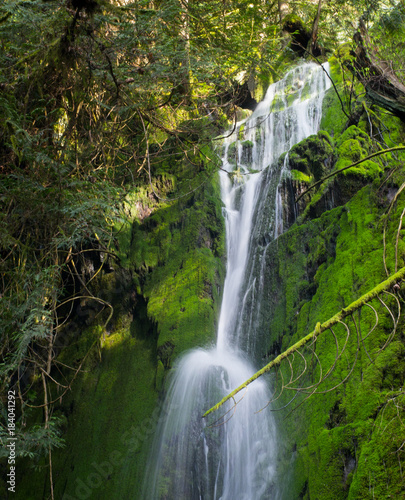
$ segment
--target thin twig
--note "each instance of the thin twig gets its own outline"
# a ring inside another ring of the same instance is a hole
[[[333,172],[324,177],[312,185],[306,190],[297,198],[296,197],[295,203],[297,203],[304,195],[317,186],[321,184],[328,179],[348,169],[356,166],[376,156],[394,151],[405,150],[405,146],[397,146],[395,147],[379,151],[372,154],[353,163],[347,166]]]

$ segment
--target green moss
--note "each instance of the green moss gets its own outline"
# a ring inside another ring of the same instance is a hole
[[[145,286],[145,296],[148,300],[148,315],[158,323],[159,339],[159,345],[169,341],[175,345],[175,353],[177,354],[196,345],[206,344],[207,340],[213,338],[216,312],[213,306],[214,299],[218,299],[216,288],[219,284],[219,279],[215,271],[217,265],[209,250],[201,249],[189,253],[182,263],[180,268],[172,274],[165,267],[155,271]]]
[[[327,131],[332,136],[337,138],[344,128],[347,121],[347,118],[342,109],[338,96],[337,96],[334,88],[329,88],[325,95],[322,106],[322,117],[320,125],[320,129]],[[340,93],[342,90],[341,86],[337,86]]]
[[[109,337],[103,349],[99,350],[97,346],[92,347],[95,355],[87,358],[72,390],[65,395],[62,401],[62,410],[68,417],[64,437],[68,444],[64,449],[54,451],[52,455],[54,475],[55,498],[128,498],[136,491],[141,480],[150,440],[157,422],[158,415],[153,413],[157,402],[157,393],[155,389],[156,348],[153,336],[142,339],[133,337],[128,329],[115,333]],[[31,482],[20,481],[19,494],[23,498],[42,498],[43,486],[33,490]]]
[[[315,470],[309,469],[309,491],[316,491],[318,497],[326,500],[343,499],[347,499],[347,490],[353,477],[349,475],[355,469],[356,457],[356,447],[359,431],[354,426],[346,425],[348,426],[337,427],[333,429],[322,429],[317,436],[311,436],[309,451],[310,456],[316,456],[319,461],[319,467]]]
[[[339,159],[336,164],[336,169],[339,169],[349,164],[357,161],[361,159],[362,157],[367,156],[367,152],[362,148],[360,142],[355,139],[348,139],[342,143],[338,149]]]
[[[273,112],[278,112],[283,110],[287,107],[288,103],[286,106],[284,94],[276,94],[270,106],[270,111]]]
[[[329,65],[329,72],[332,79],[335,84],[336,85],[341,84],[343,80],[343,75],[341,63],[338,57],[334,56],[333,56],[328,59]]]
[[[88,356],[87,362],[89,365],[98,361],[97,351],[103,332],[103,328],[99,325],[95,325],[85,328],[78,334],[76,332],[69,337],[69,345],[64,348],[58,360],[69,365],[77,366],[85,356]],[[88,316],[90,318],[94,318],[98,311],[97,303],[95,309],[90,309]]]
[[[343,75],[341,63],[337,57],[333,56],[328,60],[330,67],[330,75],[334,83],[336,88],[332,87],[326,92],[322,106],[322,117],[320,125],[320,129],[328,132],[333,137],[338,137],[344,129],[346,123],[348,119],[343,110],[344,108],[347,113],[347,97],[345,93],[345,88],[343,82]]]
[[[221,259],[224,252],[224,230],[218,178],[214,182],[208,183],[190,197],[178,201],[157,210],[141,224],[134,223],[130,256],[131,261],[139,273],[143,274],[142,292],[148,303],[147,309],[149,317],[156,323],[159,335],[158,346],[169,342],[173,343],[176,355],[193,346],[205,344],[215,333],[215,321],[219,299],[220,284],[223,277],[223,267]],[[246,141],[245,147],[251,147],[250,141]]]
[[[400,422],[404,416],[404,398],[402,394],[392,394],[376,409],[377,415],[375,420],[362,444],[361,450],[358,454],[357,467],[350,489],[348,499],[379,498],[402,498],[404,494],[404,487],[402,477],[402,455],[400,451],[403,443],[403,427]]]
[[[294,180],[302,182],[309,184],[311,184],[313,180],[313,177],[306,174],[298,170],[293,169],[292,171],[291,169],[291,176],[292,180]]]
[[[245,123],[243,123],[240,127],[238,133],[238,140],[243,141],[244,137],[244,135]]]
[[[366,160],[368,161],[363,162],[359,165],[355,167],[348,169],[343,172],[343,175],[348,176],[356,175],[357,176],[361,176],[367,179],[371,180],[375,179],[382,170],[380,166],[376,163],[370,160]],[[345,162],[341,162],[340,164],[342,167],[345,166]],[[341,168],[340,166],[337,168]]]
[[[351,164],[369,155],[371,146],[371,141],[368,135],[356,126],[351,126],[336,140],[336,147],[338,159],[335,165],[336,171]],[[360,176],[370,180],[375,179],[382,170],[379,164],[368,159],[357,166],[344,171],[343,176]]]
[[[237,146],[237,142],[234,142],[229,145],[227,154],[227,158],[229,162],[229,163],[234,164],[236,165],[237,161],[237,153],[238,155]]]
[[[280,471],[288,470],[289,481],[284,486],[283,498],[320,498],[324,499],[371,498],[373,490],[377,498],[388,498],[393,487],[397,498],[403,495],[397,451],[404,441],[404,429],[397,418],[404,408],[395,395],[396,406],[400,413],[394,416],[393,394],[399,394],[404,382],[405,356],[403,343],[399,340],[390,344],[371,365],[365,350],[360,352],[352,374],[346,383],[332,392],[312,397],[280,423],[280,428],[284,430],[279,461]],[[271,270],[267,278],[279,284],[267,292],[271,299],[269,305],[269,343],[263,347],[266,353],[280,352],[313,330],[317,321],[324,321],[385,278],[382,250],[382,226],[379,222],[383,208],[376,205],[372,185],[359,190],[346,205],[324,213],[319,217],[294,226],[278,238],[277,244],[268,248]],[[386,341],[392,329],[392,321],[382,306],[379,310],[379,325],[366,340],[368,352],[376,352]],[[332,387],[347,376],[349,361],[356,359],[357,341],[355,334],[348,342],[344,362],[338,366],[325,388]],[[333,363],[335,349],[333,336],[317,341],[316,351],[325,369]],[[393,269],[395,223],[391,222],[387,235],[387,264],[389,269]],[[373,311],[362,311],[363,336],[375,324]],[[346,330],[337,328],[334,334],[343,338]],[[280,407],[289,400],[281,397]],[[391,219],[400,217],[400,208]],[[284,374],[285,380],[289,375],[288,369]],[[404,265],[402,252],[400,266]]]
[[[337,146],[339,156],[344,154],[344,149],[340,149],[346,141],[350,140],[354,140],[358,142],[361,148],[366,149],[367,153],[371,145],[371,140],[369,136],[362,130],[358,126],[352,125],[345,130],[336,140],[336,148]]]
[[[355,58],[355,54],[353,52],[353,48],[351,43],[347,42],[345,43],[340,45],[337,51],[337,57],[341,63],[342,64],[352,64]]]
[[[309,136],[309,137],[292,147],[289,153],[289,164],[293,170],[297,170],[309,176],[313,176],[315,181],[319,180],[321,178],[326,174],[328,170],[327,166],[330,165],[333,153],[332,140],[328,133],[325,130],[315,135]]]

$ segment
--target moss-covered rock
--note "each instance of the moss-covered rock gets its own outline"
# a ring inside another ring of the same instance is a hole
[[[372,365],[364,351],[359,357],[350,378],[340,389],[312,398],[281,423],[285,433],[279,467],[294,468],[293,479],[285,487],[284,498],[357,498],[369,498],[370,483],[381,499],[390,497],[391,485],[399,496],[404,494],[396,452],[403,442],[405,431],[397,418],[402,412],[401,388],[403,384],[404,345],[401,341],[391,343]],[[388,202],[379,208],[374,203],[373,187],[362,188],[345,206],[325,213],[320,217],[293,227],[268,248],[267,272],[271,290],[268,294],[269,324],[269,342],[264,349],[263,355],[275,356],[314,328],[317,321],[324,321],[360,295],[384,279],[381,215]],[[388,313],[381,308],[379,326],[368,340],[374,345],[384,345],[392,328]],[[330,354],[333,360],[334,342],[331,338],[323,344],[318,342],[317,354],[324,363]],[[387,255],[389,269],[393,269],[393,249],[396,223],[391,222],[388,239],[390,249]],[[356,349],[356,339],[348,348],[348,358],[354,360]],[[344,378],[345,371],[339,371],[336,380]],[[395,404],[400,413],[394,417],[393,410]],[[404,265],[404,253],[402,249],[400,265]],[[396,217],[400,216],[400,207],[396,212]],[[390,417],[397,423],[391,425]]]
[[[388,207],[393,194],[401,184],[399,171],[404,169],[391,157],[382,161],[368,161],[325,183],[312,197],[303,216],[267,250],[266,278],[270,284],[266,292],[269,327],[269,338],[263,344],[262,357],[273,357],[313,329],[317,321],[324,321],[385,278],[382,236],[383,225],[380,221]],[[339,389],[312,398],[297,409],[281,425],[285,432],[280,459],[280,470],[288,472],[288,481],[284,482],[283,498],[361,499],[366,498],[390,498],[393,490],[396,497],[404,496],[399,450],[405,438],[405,430],[400,421],[404,407],[402,399],[404,348],[402,338],[397,342],[391,342],[373,364],[364,351],[359,354],[350,377]],[[333,155],[336,169],[363,158],[372,152],[372,142],[367,132],[366,119],[334,136]],[[390,219],[387,230],[385,260],[390,272],[394,270],[396,226],[405,204],[403,195]],[[385,344],[392,330],[390,315],[383,307],[379,312],[379,325],[368,338],[370,352]],[[304,142],[292,149],[292,166],[308,176],[309,162]],[[333,362],[334,341],[330,338],[317,343],[317,355],[324,361]],[[356,339],[348,346],[347,360],[356,360]],[[388,185],[380,180],[384,166],[393,169],[393,175],[388,175]],[[405,251],[399,241],[397,248],[400,259],[398,266],[404,266]],[[348,368],[339,367],[336,374],[336,382],[343,380]],[[397,120],[393,130],[402,138],[403,128]],[[329,212],[324,201],[328,196],[331,201]],[[372,328],[373,321],[371,317],[363,320]],[[281,397],[280,407],[289,400]],[[293,173],[302,182],[306,180]]]
[[[291,48],[296,52],[301,55],[303,55],[310,39],[311,35],[311,29],[307,27],[302,19],[298,15],[291,13],[286,16],[283,20],[282,25],[283,30],[291,34]]]
[[[336,154],[338,159],[334,167],[338,170],[362,159],[369,155],[371,151],[371,142],[370,137],[356,126],[352,125],[344,131],[342,135],[336,140]],[[350,177],[361,176],[370,180],[374,179],[382,170],[379,164],[374,161],[366,160],[355,167],[345,170],[343,174]]]
[[[352,125],[345,130],[336,140],[336,146],[338,150],[338,156],[341,156],[345,154],[344,148],[340,149],[345,142],[349,140],[353,140],[358,142],[360,147],[368,153],[371,146],[371,140],[369,136],[365,131],[354,125]]]
[[[218,302],[220,285],[223,274],[221,260],[224,250],[224,235],[219,188],[218,183],[214,189],[210,184],[205,186],[196,194],[182,201],[158,210],[141,225],[136,223],[133,230],[132,239],[133,243],[130,258],[136,269],[143,274],[142,292],[148,302],[148,315],[157,325],[159,335],[158,346],[168,342],[173,342],[175,355],[190,347],[206,343],[208,338],[212,339],[215,331],[215,320],[217,309],[213,304]]]
[[[311,136],[292,147],[289,153],[289,162],[291,169],[299,171],[308,176],[313,176],[314,180],[316,181],[326,175],[331,165],[333,153],[333,141],[327,132],[323,131]]]
[[[332,86],[326,93],[323,102],[323,109],[321,122],[320,126],[321,130],[325,130],[333,137],[338,136],[343,130],[347,121],[347,117],[344,112],[338,96],[334,88]],[[338,89],[342,90],[339,86]]]

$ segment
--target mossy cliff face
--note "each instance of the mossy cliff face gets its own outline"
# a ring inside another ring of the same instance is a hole
[[[403,164],[404,156],[401,152],[397,157],[385,155],[346,171],[328,180],[316,191],[310,192],[300,201],[297,221],[288,230],[268,246],[266,253],[264,304],[261,311],[262,336],[256,358],[271,359],[314,329],[317,322],[324,322],[386,278],[387,274],[395,272],[395,258],[399,267],[404,266],[403,230],[397,232],[405,202],[405,195],[400,195],[394,204],[390,205],[405,176]],[[404,320],[400,318],[395,336],[374,361],[370,362],[368,354],[385,345],[393,328],[389,312],[379,303],[378,324],[356,354],[359,342],[353,322],[343,362],[339,363],[326,390],[335,384],[340,386],[324,394],[314,395],[292,412],[294,401],[288,408],[278,412],[281,448],[279,468],[284,499],[331,499],[402,498],[405,494],[405,488],[402,476],[403,458],[405,399],[402,390],[405,374]],[[339,118],[341,111],[332,89],[325,100],[323,131],[294,147],[291,158],[295,171],[291,180],[293,193],[296,197],[318,178],[345,166],[375,151],[378,146],[370,139],[370,127],[378,132],[384,148],[404,143],[404,125],[392,117],[385,127],[378,109],[365,108],[354,124]],[[335,340],[330,334],[317,342],[316,352],[326,369],[333,363],[336,350]],[[362,336],[371,330],[375,320],[374,314],[362,310]],[[277,403],[280,407],[289,401],[292,391],[286,391]],[[342,339],[346,334],[345,327],[339,326],[335,334]],[[396,299],[387,296],[388,303],[395,309]],[[351,375],[341,383],[354,365]],[[386,251],[384,257],[384,226]]]
[[[174,356],[194,346],[206,344],[208,339],[214,340],[215,324],[223,274],[220,260],[224,253],[224,227],[222,217],[219,186],[217,182],[215,188],[210,184],[205,185],[186,201],[158,211],[141,225],[135,223],[132,235],[133,242],[129,257],[139,271],[143,294],[148,303],[148,315],[157,324],[158,334],[158,349],[169,344],[172,345]],[[164,365],[170,366],[170,361],[161,359]]]
[[[289,162],[291,169],[311,177],[316,181],[320,179],[325,175],[327,168],[330,164],[333,152],[332,145],[333,141],[329,134],[323,131],[321,131],[316,135],[308,137],[306,140],[294,146],[289,153]]]
[[[287,409],[280,414],[279,429],[284,439],[280,440],[284,447],[281,469],[287,468],[292,475],[293,481],[285,483],[285,498],[368,498],[369,485],[381,488],[387,496],[386,483],[392,481],[400,483],[400,469],[397,462],[391,460],[393,451],[401,446],[405,431],[399,421],[391,426],[389,438],[385,435],[386,444],[380,442],[381,422],[377,421],[386,402],[391,399],[393,390],[399,390],[403,384],[404,352],[400,330],[395,341],[390,344],[374,364],[370,363],[364,351],[358,360],[354,371],[346,383],[331,393],[313,396],[290,415]],[[379,219],[382,210],[370,206],[371,187],[365,187],[344,206],[336,208],[289,230],[268,251],[268,273],[274,285],[268,292],[270,339],[262,353],[265,358],[278,354],[315,328],[317,321],[323,322],[384,279],[381,225]],[[324,343],[318,342],[317,352],[323,362],[332,360],[336,349],[332,337]],[[373,341],[382,346],[390,333],[389,320],[381,318],[379,326],[373,333]],[[378,476],[358,487],[367,474],[370,450],[374,452],[373,460],[380,456]],[[357,338],[352,334],[348,350],[347,365],[354,363]],[[390,461],[392,469],[384,471],[383,460]],[[341,374],[346,372],[340,367],[337,371],[337,384]],[[389,387],[382,382],[390,379]],[[339,331],[340,338],[344,337],[344,331]],[[374,443],[373,448],[368,445],[370,440]],[[394,241],[391,232],[390,245]],[[325,370],[331,363],[325,363]]]
[[[173,202],[157,200],[155,193],[165,196],[164,186],[170,186],[173,181],[181,182],[181,171],[175,180],[161,177],[151,186],[136,188],[127,199],[129,219],[117,232],[117,252],[120,260],[111,261],[92,281],[94,294],[113,306],[113,314],[105,329],[104,324],[111,310],[90,299],[83,299],[77,304],[74,317],[63,336],[67,344],[57,357],[62,371],[67,366],[80,370],[69,392],[62,399],[60,412],[66,422],[64,432],[65,448],[53,452],[52,459],[55,497],[66,500],[139,498],[149,450],[158,420],[162,415],[162,402],[165,376],[170,370],[176,357],[189,348],[214,342],[224,269],[224,227],[218,173],[209,177],[198,190]],[[39,463],[42,473],[34,472],[19,483],[20,498],[43,498],[43,491],[49,491],[49,472],[46,463]]]

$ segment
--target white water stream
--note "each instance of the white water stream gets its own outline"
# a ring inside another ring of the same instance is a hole
[[[280,155],[308,136],[317,132],[320,122],[323,96],[330,83],[325,72],[316,64],[305,64],[293,70],[281,81],[271,86],[265,97],[248,120],[237,124],[235,132],[224,141],[223,170],[239,173],[232,178],[224,171],[220,172],[227,241],[227,267],[216,346],[210,350],[196,349],[185,355],[177,366],[165,400],[165,411],[159,422],[147,469],[141,500],[273,500],[280,497],[275,482],[277,443],[276,431],[272,415],[268,408],[260,411],[270,399],[268,380],[260,379],[250,385],[239,404],[216,426],[201,419],[202,414],[225,395],[252,375],[257,369],[251,362],[257,323],[255,317],[260,299],[267,246],[283,232],[283,210],[279,183],[288,170],[288,157],[278,163]],[[229,406],[219,411],[218,418],[228,412]]]

